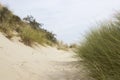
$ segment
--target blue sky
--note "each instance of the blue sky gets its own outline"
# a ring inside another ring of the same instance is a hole
[[[27,15],[33,15],[39,22],[44,24],[44,26],[43,27],[56,34],[58,39],[63,41],[66,43],[71,43],[79,41],[83,39],[85,34],[92,28],[94,28],[93,25],[95,25],[96,22],[102,21],[110,18],[116,11],[120,9],[120,0],[0,0],[0,2],[1,2],[10,8],[14,13],[15,14],[19,15],[22,18],[26,16]]]

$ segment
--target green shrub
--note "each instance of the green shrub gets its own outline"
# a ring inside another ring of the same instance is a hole
[[[91,31],[91,33],[89,33],[85,40],[86,41],[82,43],[77,50],[77,55],[83,59],[84,64],[90,71],[90,76],[91,76],[96,80],[120,80],[120,19],[115,19],[117,20],[111,23],[106,24],[102,24],[100,28],[101,29]],[[120,15],[118,15],[119,16],[120,18]]]

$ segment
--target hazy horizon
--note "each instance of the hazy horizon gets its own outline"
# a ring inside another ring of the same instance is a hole
[[[88,32],[97,21],[104,21],[105,19],[109,19],[115,12],[116,11],[120,9],[120,1],[118,0],[102,0],[98,1],[94,0],[50,0],[33,0],[35,1],[25,0],[14,1],[12,0],[0,0],[1,3],[9,7],[14,13],[22,18],[28,15],[31,15],[35,17],[37,21],[44,24],[44,28],[49,30],[56,34],[58,39],[63,41],[66,43],[71,43],[76,42],[82,39],[86,32]]]

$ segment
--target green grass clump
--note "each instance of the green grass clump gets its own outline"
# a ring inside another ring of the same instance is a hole
[[[41,32],[37,30],[32,29],[29,25],[28,27],[24,27],[21,32],[20,35],[22,39],[23,42],[27,45],[33,46],[31,45],[35,42],[36,42],[40,44],[44,44],[47,43],[47,40],[45,40],[45,33]]]
[[[32,45],[34,41],[36,35],[37,35],[39,34],[35,34],[37,33],[32,29],[29,27],[24,27],[21,32],[20,35],[22,39],[22,42],[26,44],[27,45]]]
[[[115,20],[117,21],[115,21],[111,23],[111,22],[107,24],[102,24],[100,28],[101,29],[91,31],[86,38],[85,42],[83,42],[81,46],[79,46],[78,50],[77,48],[77,53],[79,57],[83,59],[84,64],[88,69],[90,72],[90,76],[91,76],[96,80],[120,80],[120,19],[118,19],[120,16],[120,15],[117,15],[118,18]]]

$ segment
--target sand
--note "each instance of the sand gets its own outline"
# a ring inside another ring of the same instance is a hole
[[[12,41],[8,39],[3,35],[0,32],[0,80],[87,80],[84,73],[86,73],[85,72],[82,67],[83,66],[78,65],[79,61],[73,56],[75,55],[73,52],[67,51],[58,50],[54,47],[48,47],[50,46],[45,47],[41,46],[33,48],[30,47],[25,45],[22,43],[16,40]]]

